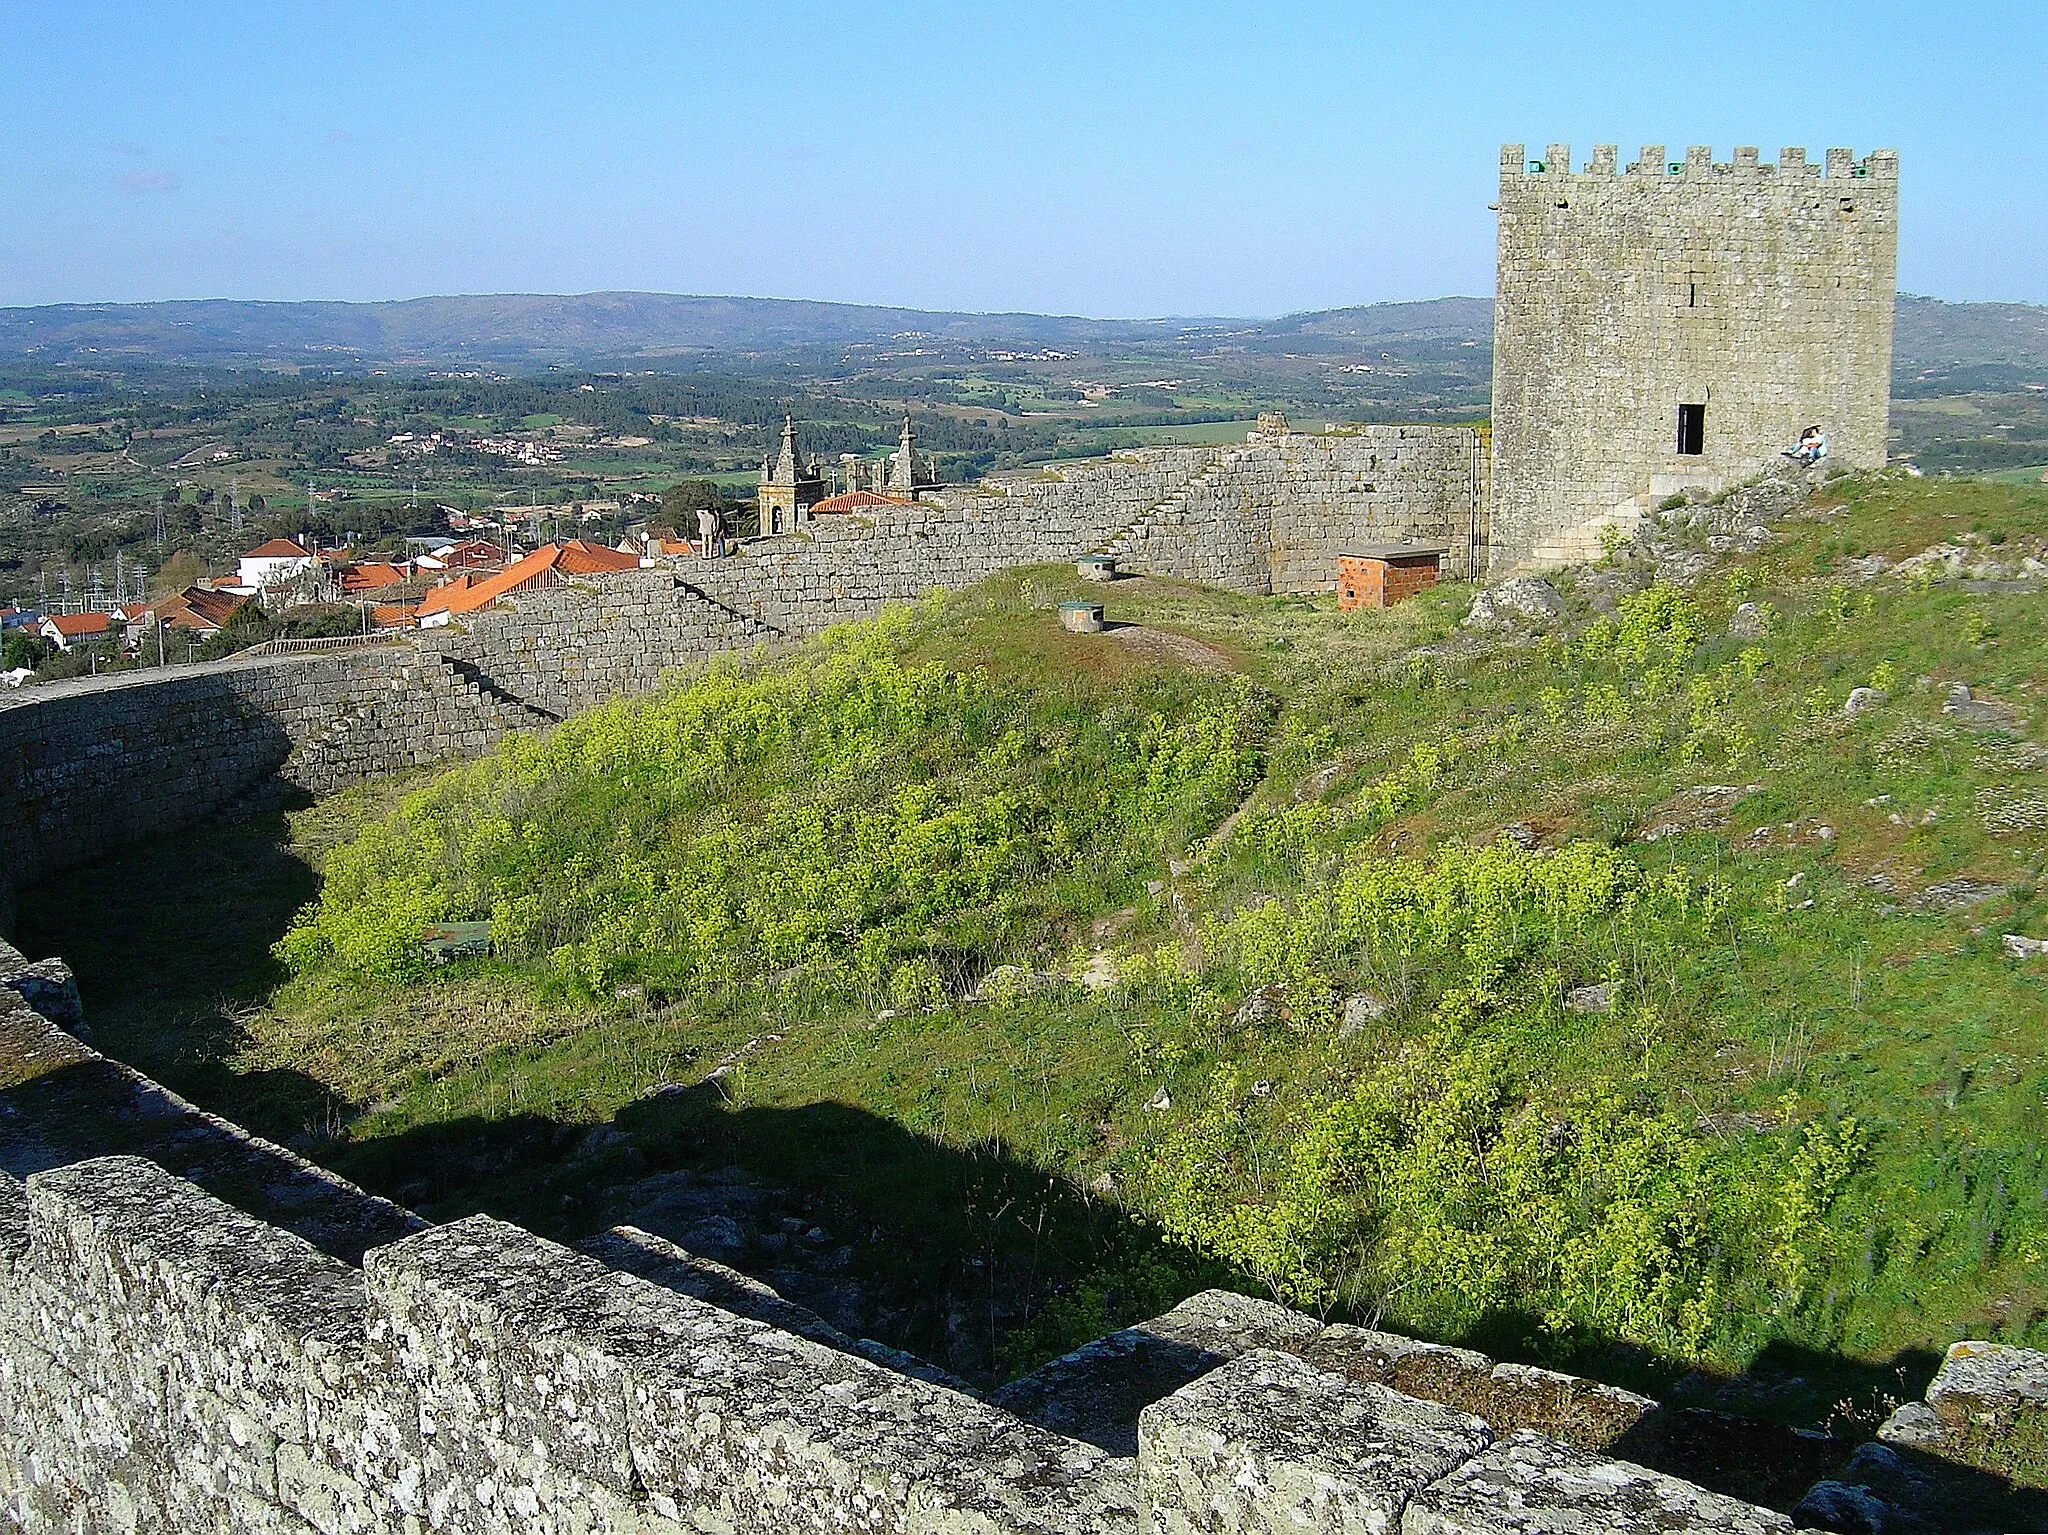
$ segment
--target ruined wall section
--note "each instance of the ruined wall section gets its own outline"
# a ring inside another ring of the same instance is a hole
[[[1217,449],[1162,449],[1035,472],[994,476],[974,487],[946,488],[920,502],[875,512],[816,519],[799,535],[751,540],[727,560],[685,562],[682,577],[710,597],[788,636],[810,635],[838,621],[873,616],[886,603],[913,600],[934,588],[959,589],[1018,565],[1065,560],[1096,547],[1189,484],[1214,459]]]
[[[1444,426],[1362,426],[1322,434],[1276,433],[1216,451],[1181,494],[1151,509],[1107,546],[1132,568],[1253,592],[1328,591],[1334,584],[1338,557],[1366,543],[1415,542],[1444,545],[1446,572],[1459,578],[1484,569],[1484,465],[1479,436],[1472,428]]]
[[[1753,476],[1815,421],[1825,425],[1833,464],[1879,468],[1886,460],[1898,215],[1897,153],[1830,150],[1823,166],[1790,149],[1771,165],[1745,147],[1721,164],[1702,146],[1669,163],[1661,146],[1646,146],[1637,162],[1621,169],[1613,146],[1596,146],[1592,162],[1574,170],[1569,146],[1558,144],[1531,161],[1520,144],[1502,147],[1492,415],[1496,464],[1494,523],[1506,566],[1591,519],[1685,488],[1718,489]],[[1679,405],[1705,405],[1704,453],[1678,453]]]
[[[752,541],[727,561],[688,561],[684,578],[730,608],[794,637],[848,618],[870,616],[887,602],[912,600],[933,587],[960,588],[1020,564],[1066,560],[1095,549],[1117,554],[1126,569],[1257,593],[1329,589],[1334,583],[1337,556],[1360,543],[1411,540],[1446,544],[1453,572],[1464,574],[1472,539],[1483,536],[1484,472],[1477,433],[1468,427],[1365,427],[1324,434],[1259,433],[1240,446],[1152,449],[1030,473],[993,476],[974,488],[944,489],[926,501],[867,516],[820,518],[802,536]]]

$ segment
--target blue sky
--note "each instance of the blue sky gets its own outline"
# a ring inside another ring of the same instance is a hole
[[[194,297],[376,299],[435,293],[639,289],[1109,315],[1262,314],[1491,289],[1493,181],[1500,141],[1685,145],[1898,147],[1902,156],[1901,287],[1948,298],[2047,301],[2048,7],[1994,4],[1406,4],[1010,3],[447,4],[0,2],[0,304]]]

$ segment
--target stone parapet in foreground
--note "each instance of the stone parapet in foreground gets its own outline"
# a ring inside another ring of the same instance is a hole
[[[73,991],[0,986],[0,1517],[26,1531],[543,1532],[583,1535],[858,1531],[934,1535],[1535,1534],[1790,1535],[1791,1518],[1671,1473],[1673,1443],[1700,1425],[1615,1388],[1365,1329],[1326,1325],[1269,1303],[1213,1291],[1044,1367],[984,1401],[905,1356],[848,1338],[754,1281],[627,1228],[574,1250],[484,1216],[437,1228],[193,1107],[78,1040]],[[1983,1434],[2048,1401],[2048,1356],[1988,1345],[1958,1346],[1917,1419],[1903,1410],[1886,1437]],[[1843,1529],[1899,1490],[1883,1476],[1919,1475],[1892,1444],[1871,1444],[1801,1504],[1801,1518]],[[1608,1452],[1636,1444],[1666,1469]],[[0,945],[0,974],[28,964]]]

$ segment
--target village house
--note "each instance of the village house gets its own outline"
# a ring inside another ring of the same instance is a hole
[[[161,626],[203,636],[218,632],[236,610],[252,600],[247,594],[217,590],[195,585],[153,603],[147,611]]]
[[[268,541],[240,557],[237,563],[236,586],[258,594],[268,588],[293,584],[316,569],[317,561],[314,553],[293,540],[281,538]]]
[[[38,631],[42,638],[55,644],[60,650],[69,652],[73,644],[110,636],[113,632],[115,622],[111,614],[104,612],[83,612],[85,613],[47,615],[41,622]]]
[[[390,587],[400,585],[413,577],[413,573],[407,566],[385,562],[368,562],[345,567],[340,571],[339,579],[341,591],[345,597],[358,597]]]
[[[582,540],[543,546],[497,573],[481,577],[467,571],[429,592],[416,609],[419,628],[443,627],[456,616],[482,609],[503,597],[552,585],[567,577],[604,574],[640,568],[640,559],[631,554]]]
[[[692,556],[700,553],[698,543],[687,538],[673,538],[652,529],[627,534],[618,547],[622,553],[639,555],[642,565],[650,565],[659,559]]]
[[[505,545],[484,539],[469,539],[420,555],[415,562],[421,572],[449,571],[496,572],[506,568],[509,552]]]

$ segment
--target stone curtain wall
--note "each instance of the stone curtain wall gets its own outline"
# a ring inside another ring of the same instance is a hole
[[[22,690],[0,701],[0,925],[11,921],[14,892],[46,873],[86,861],[147,835],[192,823],[278,769],[293,748],[374,695],[379,680],[350,656],[283,662],[233,662]]]
[[[311,791],[324,792],[403,767],[480,753],[508,729],[546,724],[546,717],[488,691],[444,660],[404,645],[302,657],[240,660],[25,689],[0,699],[0,932],[10,928],[19,891],[46,874],[87,862],[133,841],[191,824],[279,771]]]
[[[665,673],[727,652],[786,642],[941,587],[962,588],[1006,568],[1108,548],[1133,569],[1260,593],[1334,586],[1337,556],[1358,543],[1414,539],[1450,545],[1447,569],[1463,571],[1482,476],[1476,433],[1457,427],[1364,427],[1326,435],[1271,434],[1231,447],[1155,449],[1041,473],[1009,475],[870,518],[822,518],[803,535],[750,541],[734,557],[582,580],[530,593],[406,642],[305,657],[248,659],[25,689],[0,698],[0,932],[10,927],[16,892],[42,876],[197,820],[277,772],[317,794],[398,769],[483,753],[509,730],[542,728],[608,699],[653,691]]]
[[[926,1535],[1270,1535],[1270,1531],[1490,1535],[1540,1528],[1631,1535],[1792,1535],[1794,1518],[1610,1452],[1684,1462],[1688,1431],[1701,1465],[1766,1464],[1780,1479],[1847,1445],[1753,1424],[1765,1441],[1737,1447],[1721,1415],[1673,1413],[1624,1390],[1211,1292],[1046,1366],[985,1400],[926,1378],[929,1366],[840,1334],[759,1284],[627,1227],[572,1249],[483,1216],[435,1227],[193,1107],[79,1040],[74,994],[22,989],[27,963],[0,944],[0,1519],[26,1532],[199,1530],[284,1535],[524,1531],[587,1535],[904,1532]],[[2048,1401],[2048,1356],[1964,1343],[1927,1396],[1894,1419],[1901,1447]],[[1868,1470],[1915,1451],[1871,1443],[1807,1495],[1802,1520],[1821,1497],[1879,1499]]]
[[[653,692],[666,671],[688,666],[725,651],[742,650],[780,638],[777,632],[747,615],[719,606],[672,569],[656,569],[597,577],[521,595],[498,608],[466,617],[461,626],[421,632],[420,643],[427,653],[443,657],[478,675],[483,683],[557,719],[616,697]]]
[[[958,589],[1017,565],[1072,558],[1106,542],[1147,511],[1186,487],[1219,450],[1163,449],[1037,473],[996,476],[973,488],[945,489],[923,502],[862,515],[820,517],[798,535],[752,540],[727,561],[684,561],[685,579],[708,596],[789,636],[808,635],[844,619],[871,616],[888,602],[913,600],[934,587]],[[1237,585],[1249,580],[1239,561]]]
[[[1138,568],[1251,591],[1326,591],[1335,585],[1338,557],[1362,544],[1413,541],[1447,546],[1446,569],[1458,578],[1471,574],[1473,553],[1484,570],[1483,471],[1478,433],[1468,427],[1382,426],[1345,429],[1336,433],[1274,435],[1240,448],[1221,449],[1174,506],[1147,515],[1143,534],[1127,534],[1110,546]]]
[[[1496,463],[1494,522],[1506,565],[1513,565],[1550,537],[1639,497],[1657,498],[1684,483],[1716,488],[1752,476],[1813,422],[1825,424],[1833,463],[1872,468],[1885,463],[1896,268],[1898,169],[1896,153],[1878,150],[1859,162],[1830,149],[1823,167],[1788,149],[1776,165],[1760,163],[1753,148],[1717,165],[1706,148],[1689,149],[1673,174],[1661,147],[1647,146],[1645,161],[1618,169],[1614,146],[1596,146],[1591,164],[1574,171],[1568,145],[1550,145],[1539,163],[1509,144],[1501,150],[1492,420]],[[1706,404],[1704,456],[1676,454],[1679,404]]]
[[[752,541],[732,560],[686,563],[684,579],[721,603],[789,635],[806,635],[844,618],[869,616],[888,601],[911,600],[933,587],[962,588],[1004,569],[1100,549],[1117,554],[1126,568],[1253,592],[1320,590],[1334,586],[1337,556],[1358,543],[1411,539],[1450,545],[1449,569],[1463,575],[1485,487],[1477,433],[1467,427],[1351,427],[1337,433],[1255,435],[1243,446],[1151,449],[1034,473],[992,476],[977,487],[941,490],[929,501],[875,515],[821,518],[800,536]]]

